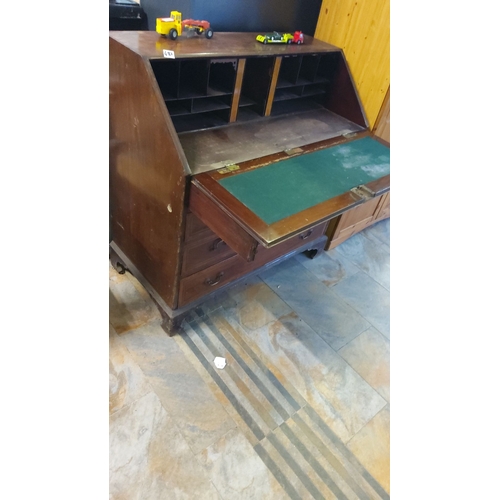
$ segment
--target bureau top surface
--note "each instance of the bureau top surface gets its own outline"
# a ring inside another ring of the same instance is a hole
[[[143,57],[150,58],[164,58],[164,50],[173,51],[169,56],[178,59],[184,59],[204,57],[239,57],[280,56],[330,52],[339,52],[339,48],[304,34],[304,43],[299,45],[295,44],[263,44],[256,41],[257,33],[215,32],[212,39],[208,39],[203,36],[188,37],[183,34],[175,41],[161,36],[155,31],[110,31],[110,37]]]

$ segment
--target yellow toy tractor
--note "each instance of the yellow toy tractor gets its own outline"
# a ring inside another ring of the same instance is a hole
[[[166,18],[157,18],[156,23],[156,31],[162,36],[170,38],[172,40],[176,40],[178,36],[182,34],[183,30],[189,32],[193,32],[199,35],[204,33],[205,37],[209,39],[213,37],[213,31],[208,21],[202,20],[201,21],[197,20],[189,19],[182,21],[182,14],[177,11],[171,11],[170,17]]]

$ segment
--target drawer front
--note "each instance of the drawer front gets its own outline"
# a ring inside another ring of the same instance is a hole
[[[181,307],[199,298],[212,292],[243,275],[246,271],[246,263],[239,255],[235,255],[221,262],[187,277],[183,278],[180,282],[178,306]]]
[[[324,234],[326,229],[327,223],[322,223],[293,237],[274,247],[267,249],[261,246],[258,247],[255,258],[255,262],[259,265],[263,265],[281,256],[283,256],[307,244],[308,240],[312,242],[316,240]]]
[[[186,242],[183,255],[182,276],[184,277],[211,266],[224,260],[236,254],[227,244],[209,229],[207,235],[204,231],[203,237]]]
[[[368,218],[358,223],[341,230],[335,238],[331,242],[328,249],[330,249],[336,246],[345,241],[354,235],[365,229],[370,226],[373,222],[373,216],[372,218]]]

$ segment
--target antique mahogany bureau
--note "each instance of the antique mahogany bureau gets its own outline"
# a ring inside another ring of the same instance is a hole
[[[306,35],[304,45],[264,45],[255,40],[257,33],[215,33],[213,38],[196,37],[168,40],[151,31],[110,32],[109,62],[111,262],[118,271],[129,270],[144,286],[160,308],[167,333],[173,333],[185,313],[217,291],[252,273],[304,250],[311,256],[325,248],[327,228],[345,212],[389,192],[389,145],[372,136],[342,50]]]

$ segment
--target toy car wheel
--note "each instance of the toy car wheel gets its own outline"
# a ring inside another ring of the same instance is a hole
[[[300,40],[299,41],[298,39],[297,44],[301,44],[304,42]]]
[[[196,28],[195,30],[196,34],[201,35],[203,32],[204,31],[200,28]]]
[[[211,39],[213,36],[213,30],[210,28],[205,31],[205,35],[207,39]]]
[[[292,43],[291,39],[288,39],[287,42],[287,44],[291,44]]]
[[[263,43],[266,44],[268,43],[268,41],[266,38]]]
[[[172,40],[176,40],[178,36],[178,33],[176,29],[172,28],[169,33],[169,38]]]

